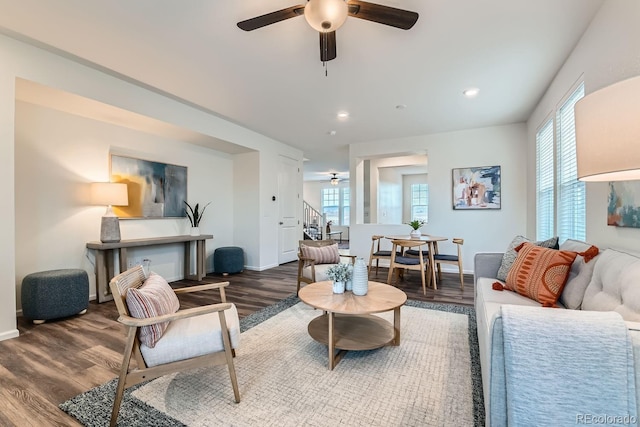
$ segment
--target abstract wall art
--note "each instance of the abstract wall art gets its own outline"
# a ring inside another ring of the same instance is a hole
[[[609,183],[608,209],[607,214],[607,224],[611,226],[640,228],[640,181],[616,181]]]
[[[453,208],[455,210],[492,209],[501,209],[501,166],[484,166],[480,167],[458,168],[452,170]]]
[[[124,218],[154,218],[185,217],[184,202],[187,198],[187,167],[168,164],[111,154],[111,181],[126,183],[128,188],[129,206],[113,207],[114,213],[118,216]]]

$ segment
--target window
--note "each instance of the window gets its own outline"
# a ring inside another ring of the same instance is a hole
[[[426,222],[428,221],[428,184],[411,184],[411,220],[422,220]]]
[[[584,96],[584,84],[581,84],[560,108],[557,115],[558,130],[557,145],[557,170],[556,187],[558,192],[557,225],[557,233],[561,241],[570,238],[580,240],[586,240],[586,206],[585,183],[577,179],[576,143],[575,132],[575,120],[574,107],[577,101]]]
[[[322,189],[322,201],[321,212],[326,215],[326,221],[332,221],[332,225],[337,225],[348,226],[349,224],[350,208],[349,210],[350,193],[349,188],[345,187],[344,188],[332,187],[328,188]]]
[[[584,96],[584,85],[582,82],[558,109],[555,116],[556,134],[554,139],[554,120],[550,119],[542,125],[536,135],[536,200],[537,240],[545,240],[557,234],[562,242],[569,238],[580,240],[586,240],[586,198],[585,183],[577,180],[577,167],[575,137],[575,122],[574,107],[577,101]]]
[[[547,240],[555,235],[554,230],[554,168],[553,119],[549,119],[536,134],[536,190],[537,198],[536,202],[537,210],[536,214],[537,226],[537,240]]]

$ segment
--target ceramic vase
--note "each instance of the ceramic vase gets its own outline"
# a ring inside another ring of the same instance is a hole
[[[199,236],[200,234],[200,232],[199,227],[191,227],[191,230],[190,235],[193,236]]]
[[[367,265],[363,258],[357,258],[353,268],[353,273],[352,277],[353,287],[352,291],[354,295],[362,296],[367,294],[368,290],[368,274]]]
[[[413,238],[417,238],[421,237],[421,232],[418,228],[418,230],[412,230],[410,234],[410,237]]]
[[[333,293],[337,294],[341,294],[344,293],[345,289],[345,282],[339,281],[334,281],[333,284]]]

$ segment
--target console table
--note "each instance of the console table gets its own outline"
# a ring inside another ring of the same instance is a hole
[[[86,247],[97,252],[95,257],[96,287],[98,303],[109,301],[113,299],[108,285],[111,278],[125,270],[127,265],[127,248],[168,245],[178,243],[184,243],[184,279],[201,280],[206,274],[205,267],[206,251],[205,240],[213,238],[213,235],[201,235],[197,236],[185,235],[176,236],[123,240],[116,243],[106,243],[95,241],[87,243]],[[195,256],[196,262],[196,271],[194,275],[191,274],[191,245],[193,241],[196,246]],[[119,272],[115,268],[115,250],[119,251]]]

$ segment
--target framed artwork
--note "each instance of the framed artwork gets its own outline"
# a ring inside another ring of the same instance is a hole
[[[127,183],[129,206],[113,206],[114,213],[119,217],[126,218],[151,218],[186,217],[184,202],[187,198],[187,167],[121,156],[111,154],[111,168],[110,177],[112,182]]]
[[[501,209],[501,166],[484,166],[482,167],[456,168],[452,170],[452,197],[454,210],[471,210],[494,209]]]
[[[640,181],[616,181],[609,183],[608,209],[607,212],[607,225],[614,226],[640,228]]]

